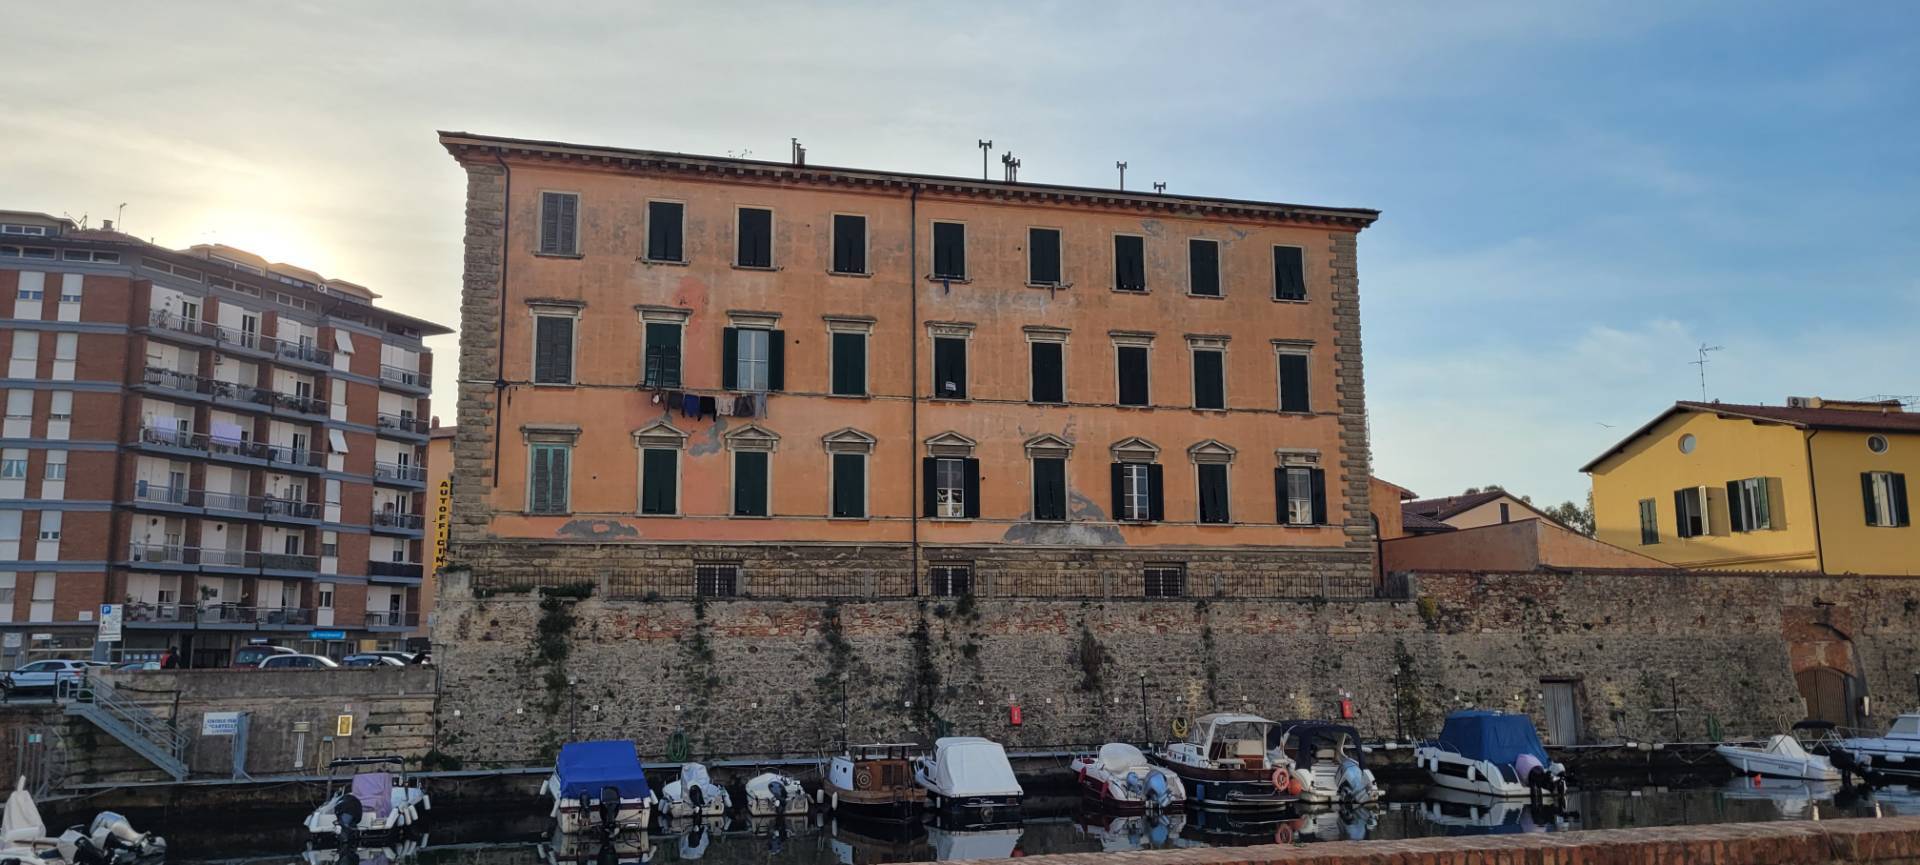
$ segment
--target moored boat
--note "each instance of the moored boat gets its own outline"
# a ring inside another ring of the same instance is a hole
[[[1018,809],[1024,797],[1024,790],[1018,782],[1001,745],[980,737],[947,737],[936,740],[933,753],[915,760],[915,781],[927,791],[929,804],[934,808],[985,812]]]
[[[312,835],[339,837],[344,840],[388,838],[418,824],[432,805],[430,799],[420,784],[409,783],[404,773],[404,760],[397,756],[336,759],[329,764],[328,797],[304,820],[304,826]],[[356,769],[345,785],[337,782],[340,769]],[[392,766],[394,771],[383,769]]]
[[[1716,747],[1715,752],[1740,772],[1782,778],[1817,781],[1838,781],[1841,773],[1827,758],[1809,753],[1794,737],[1784,734],[1773,735],[1763,747],[1724,744]]]
[[[1184,784],[1190,804],[1204,808],[1265,810],[1281,808],[1297,799],[1297,791],[1288,792],[1290,766],[1278,751],[1268,752],[1268,734],[1276,725],[1268,719],[1248,714],[1213,713],[1194,719],[1184,741],[1172,743],[1151,755],[1152,762],[1172,770]]]
[[[1372,772],[1363,767],[1359,733],[1353,726],[1323,721],[1301,720],[1280,722],[1276,728],[1280,733],[1280,752],[1299,788],[1299,798],[1304,802],[1362,804],[1378,801],[1382,794]]]
[[[1178,775],[1169,769],[1152,765],[1138,748],[1124,743],[1107,743],[1096,754],[1077,757],[1069,763],[1083,798],[1098,809],[1119,814],[1138,814],[1181,807],[1186,800],[1186,791]]]
[[[769,772],[752,777],[745,783],[744,790],[748,815],[756,817],[789,816],[806,815],[811,807],[804,788],[799,780],[783,774]]]
[[[1883,736],[1842,738],[1835,744],[1836,752],[1829,754],[1836,767],[1863,774],[1869,772],[1909,779],[1920,778],[1920,713],[1906,713],[1898,716]]]
[[[1549,758],[1530,718],[1524,715],[1467,709],[1449,714],[1438,739],[1421,743],[1415,750],[1415,763],[1426,771],[1437,786],[1504,799],[1550,795],[1561,798],[1565,792],[1565,768]]]
[[[872,819],[907,819],[921,810],[926,803],[927,791],[915,782],[911,758],[916,746],[899,743],[882,743],[851,746],[845,754],[833,757],[826,768],[823,786],[830,811]]]
[[[634,744],[629,739],[570,743],[563,745],[557,758],[555,770],[543,786],[543,792],[554,799],[552,814],[562,832],[571,833],[595,829],[607,834],[616,834],[626,828],[647,829],[655,802]]]
[[[732,807],[731,795],[725,788],[711,782],[707,768],[701,763],[691,762],[682,765],[677,779],[664,786],[660,793],[659,807],[663,815],[672,819],[682,819],[692,817],[712,817],[725,815]]]
[[[165,840],[159,836],[137,831],[119,814],[109,811],[99,812],[85,829],[77,825],[56,836],[51,836],[26,785],[26,777],[20,777],[14,790],[7,799],[0,821],[0,862],[29,862],[38,865],[145,865],[164,861],[168,849]]]

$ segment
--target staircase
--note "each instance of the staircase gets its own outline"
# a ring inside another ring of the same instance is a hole
[[[76,680],[59,680],[56,695],[67,716],[83,718],[110,735],[178,781],[187,779],[189,771],[184,759],[188,737],[167,720],[121,695],[110,685],[90,676]]]

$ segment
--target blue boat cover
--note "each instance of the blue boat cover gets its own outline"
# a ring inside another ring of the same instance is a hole
[[[1521,754],[1531,754],[1544,766],[1552,765],[1529,716],[1478,710],[1454,712],[1447,717],[1439,737],[1441,743],[1452,748],[1468,759],[1489,761],[1497,765],[1512,765]]]
[[[569,743],[562,746],[556,762],[556,772],[559,782],[559,797],[568,799],[599,798],[604,787],[611,786],[618,788],[623,799],[642,799],[651,795],[635,745],[630,740],[611,740]]]

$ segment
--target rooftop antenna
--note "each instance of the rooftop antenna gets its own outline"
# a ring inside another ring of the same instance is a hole
[[[1119,189],[1124,191],[1125,187],[1124,180],[1125,176],[1125,172],[1129,164],[1124,161],[1116,161],[1115,165],[1119,172]]]
[[[792,163],[797,166],[804,166],[806,150],[797,138],[790,138],[792,153]]]
[[[1723,350],[1723,346],[1709,346],[1703,342],[1697,350],[1698,359],[1690,363],[1698,367],[1699,371],[1701,390],[1701,398],[1703,402],[1707,401],[1707,388],[1706,369],[1709,362],[1708,353]]]
[[[1156,193],[1164,193],[1167,185],[1164,181],[1157,181],[1153,183],[1153,188]]]
[[[989,163],[989,153],[993,145],[992,140],[983,139],[978,141],[977,145],[982,151],[982,173],[983,181],[988,179]]]
[[[1005,169],[1005,178],[1008,183],[1017,182],[1017,172],[1022,162],[1009,151],[1002,155],[1001,161]]]
[[[123,202],[118,205],[115,222],[116,225],[121,226],[121,230],[124,230],[124,209],[128,204]]]

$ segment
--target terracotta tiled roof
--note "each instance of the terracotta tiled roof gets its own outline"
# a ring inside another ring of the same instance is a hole
[[[1456,531],[1455,527],[1427,516],[1414,512],[1403,510],[1402,515],[1402,530],[1409,534],[1426,534]]]
[[[1458,514],[1503,497],[1519,498],[1500,489],[1494,488],[1483,492],[1446,497],[1408,501],[1403,503],[1402,508],[1403,514],[1417,514],[1437,520],[1442,521]]]
[[[1827,429],[1898,433],[1920,433],[1920,413],[1902,412],[1892,403],[1883,411],[1853,408],[1767,406],[1711,402],[1679,401],[1580,468],[1587,473],[1675,414],[1682,412],[1710,412],[1724,417],[1744,419],[1759,423],[1774,423],[1805,429]]]

